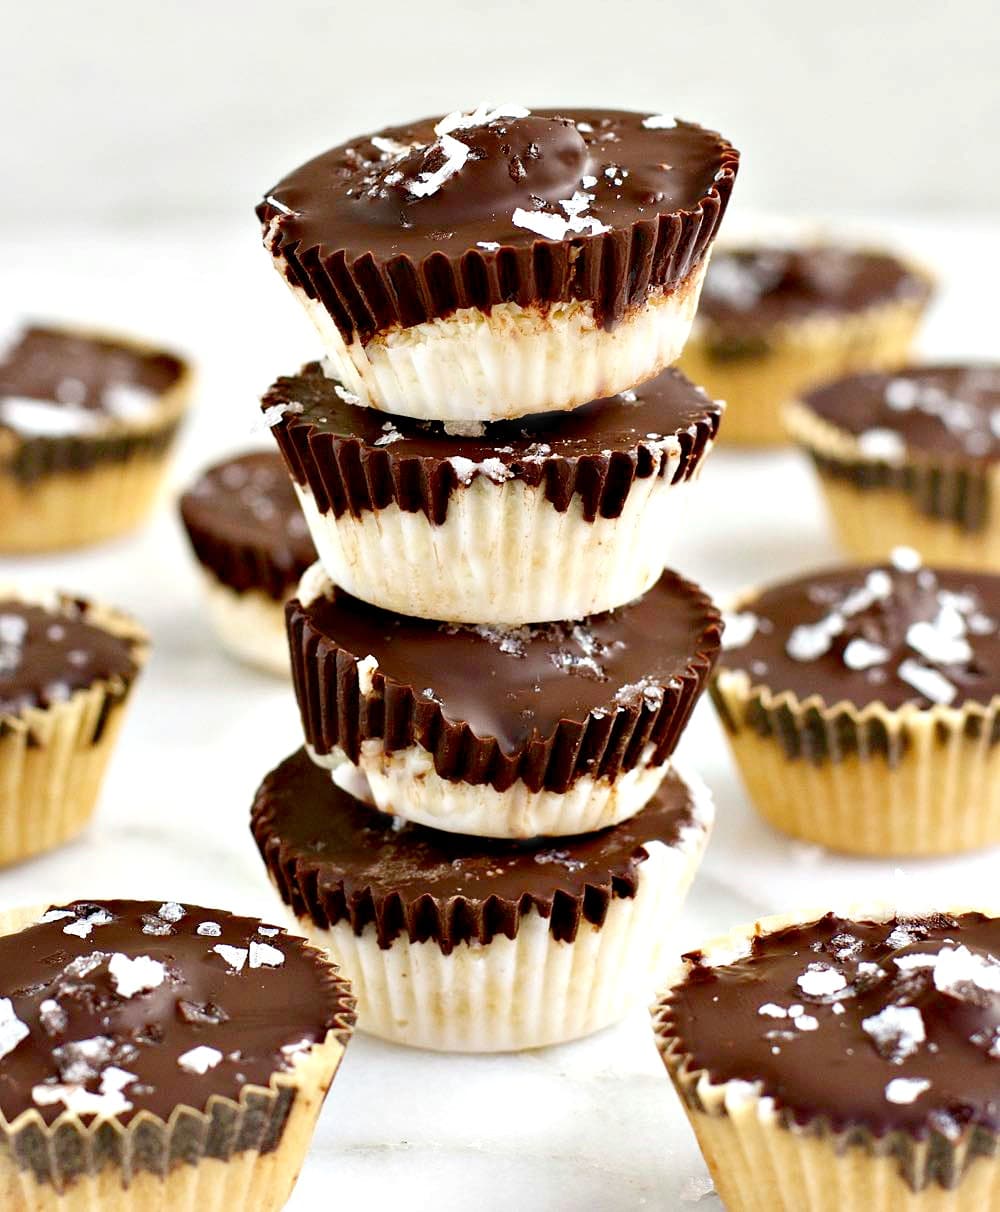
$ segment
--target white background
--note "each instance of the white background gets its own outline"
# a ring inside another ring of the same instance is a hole
[[[152,336],[192,353],[202,371],[196,406],[178,452],[175,489],[218,454],[271,440],[255,428],[256,397],[269,380],[315,353],[315,341],[261,252],[251,209],[257,194],[300,155],[384,120],[476,101],[484,92],[531,100],[592,100],[678,110],[723,128],[747,153],[730,228],[754,208],[851,213],[938,268],[944,285],[923,339],[928,355],[994,355],[996,343],[994,284],[1000,274],[1000,179],[976,148],[998,117],[991,40],[998,23],[984,5],[840,4],[837,29],[824,29],[815,5],[719,3],[690,24],[681,5],[576,3],[571,9],[508,4],[500,14],[439,6],[227,3],[0,3],[0,176],[5,221],[0,232],[0,322],[17,314],[87,320]],[[290,1208],[302,1211],[330,1202],[367,1208],[576,1210],[684,1209],[686,1182],[705,1173],[639,1011],[623,1025],[580,1044],[507,1058],[450,1058],[354,1038]],[[0,564],[0,576],[55,583],[132,609],[153,632],[155,655],[138,687],[94,827],[78,844],[0,875],[0,907],[83,896],[136,895],[195,901],[268,915],[276,905],[246,829],[249,804],[260,777],[300,742],[290,687],[227,661],[206,632],[194,571],[170,502],[142,534],[92,551]],[[969,899],[993,894],[996,854],[948,862],[903,863],[838,860],[774,835],[753,815],[740,792],[709,706],[702,704],[682,747],[716,792],[719,824],[679,929],[684,944],[766,911],[870,897]],[[836,558],[808,467],[793,453],[749,456],[717,450],[669,541],[673,563],[717,593]]]

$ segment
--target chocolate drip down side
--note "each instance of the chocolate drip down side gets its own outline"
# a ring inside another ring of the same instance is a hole
[[[516,480],[532,488],[541,486],[549,503],[562,513],[578,498],[586,521],[619,517],[634,481],[669,474],[672,484],[693,478],[718,432],[723,409],[672,368],[623,397],[595,401],[571,412],[489,423],[480,437],[452,437],[437,422],[422,422],[363,409],[345,399],[350,394],[323,374],[319,363],[311,363],[298,376],[279,379],[262,399],[265,412],[276,407],[284,411],[272,430],[293,479],[309,491],[320,513],[357,516],[395,504],[405,512],[421,512],[434,524],[444,523],[451,498],[481,474],[499,484]]]
[[[535,911],[548,920],[550,933],[561,942],[574,942],[583,923],[602,926],[613,898],[634,898],[648,842],[681,845],[686,831],[698,827],[690,792],[678,775],[670,773],[648,806],[631,821],[581,837],[514,842],[444,833],[384,816],[345,793],[300,749],[265,778],[254,800],[251,829],[272,879],[298,918],[309,918],[321,931],[345,921],[358,936],[372,925],[380,948],[386,949],[402,935],[414,943],[435,940],[446,955],[463,942],[491,943],[497,937],[514,938],[525,915]]]

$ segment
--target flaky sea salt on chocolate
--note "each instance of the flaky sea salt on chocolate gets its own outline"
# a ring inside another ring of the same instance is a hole
[[[907,1105],[912,1103],[930,1088],[931,1084],[928,1080],[916,1078],[897,1078],[890,1081],[885,1087],[885,1097],[887,1101],[899,1105]]]
[[[862,1020],[862,1028],[871,1038],[881,1057],[899,1063],[917,1052],[926,1039],[925,1025],[920,1009],[914,1006],[888,1005],[878,1013]]]
[[[0,1059],[14,1050],[30,1033],[28,1026],[17,1018],[11,1000],[3,997],[0,1001]]]

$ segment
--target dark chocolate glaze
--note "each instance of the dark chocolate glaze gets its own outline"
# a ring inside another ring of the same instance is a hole
[[[140,671],[136,656],[136,641],[126,636],[118,636],[90,619],[90,609],[85,601],[62,596],[52,609],[8,598],[0,600],[0,716],[19,716],[28,708],[46,708],[69,699],[74,692],[85,689],[98,682],[110,683],[111,697],[123,694]]]
[[[4,467],[19,481],[28,486],[44,475],[86,471],[101,463],[124,461],[135,456],[163,454],[171,445],[179,424],[176,416],[155,418],[156,401],[179,382],[186,370],[180,359],[168,353],[145,353],[129,345],[39,326],[25,328],[8,348],[0,350],[0,431],[8,435],[6,442],[0,442]],[[105,418],[108,425],[78,433],[40,434],[13,429],[3,418],[2,401],[10,397],[40,401],[64,409],[76,408]],[[123,425],[111,402],[115,388],[137,389],[149,395],[152,415],[144,425]]]
[[[791,692],[801,701],[817,694],[828,707],[846,701],[860,707],[878,701],[893,710],[909,702],[925,708],[936,702],[899,675],[903,662],[913,662],[942,676],[955,691],[948,704],[957,708],[968,701],[986,706],[1000,693],[1000,576],[983,573],[923,569],[905,573],[889,564],[878,571],[891,579],[888,596],[863,599],[863,608],[853,611],[848,597],[863,589],[876,566],[840,568],[799,578],[764,589],[741,607],[740,613],[755,616],[759,623],[748,644],[727,648],[720,661],[723,669],[747,671],[754,686],[767,686],[774,693]],[[843,620],[842,630],[830,637],[828,649],[809,660],[791,656],[787,647],[796,627],[811,627],[835,614]],[[969,650],[966,654],[937,647],[937,626],[930,638],[911,631],[913,624],[936,622],[941,617],[943,628],[956,619]],[[850,668],[844,658],[850,644],[859,640],[879,646],[886,655],[863,669]],[[848,614],[842,613],[847,598]]]
[[[562,513],[578,495],[586,520],[619,516],[634,480],[671,472],[672,483],[691,478],[717,433],[723,407],[671,368],[629,393],[593,402],[570,412],[543,414],[485,424],[481,437],[448,436],[440,422],[401,418],[351,404],[349,394],[312,362],[298,376],[279,379],[263,398],[263,407],[289,406],[272,430],[293,478],[310,490],[320,512],[356,516],[394,504],[409,512],[422,511],[432,523],[444,522],[452,494],[482,474],[500,483],[513,478],[533,487],[544,485],[546,498]],[[468,460],[477,467],[461,478],[452,459]]]
[[[587,835],[521,842],[469,837],[433,830],[381,814],[346,793],[300,749],[267,776],[256,795],[250,828],[281,895],[299,917],[309,917],[322,929],[347,920],[357,935],[373,923],[380,948],[387,948],[402,934],[414,943],[434,939],[447,954],[460,942],[489,943],[497,935],[515,938],[523,915],[533,908],[549,919],[550,931],[558,939],[573,942],[583,921],[602,926],[613,897],[634,897],[638,884],[638,869],[647,856],[646,842],[679,845],[686,829],[699,828],[690,791],[677,774],[669,771],[657,794],[637,816],[617,826]]]
[[[582,774],[611,778],[637,764],[647,744],[653,746],[655,763],[663,763],[672,752],[717,656],[722,626],[717,610],[699,589],[668,570],[645,596],[623,607],[574,623],[535,625],[509,629],[455,626],[390,613],[339,592],[306,605],[293,598],[287,608],[293,678],[307,741],[321,755],[339,746],[356,762],[364,739],[380,738],[389,752],[419,744],[432,753],[439,776],[504,789],[520,778],[533,790],[563,791]],[[378,660],[370,694],[361,694],[357,664],[370,655]]]
[[[895,961],[965,947],[995,975],[1000,948],[1000,920],[967,912],[957,917],[893,918],[886,922],[856,921],[829,914],[819,920],[754,937],[749,956],[715,967],[699,951],[688,955],[688,975],[665,996],[657,1012],[660,1039],[675,1038],[686,1069],[707,1072],[712,1080],[759,1082],[761,1095],[775,1099],[778,1110],[800,1125],[823,1119],[838,1132],[858,1126],[877,1137],[900,1131],[921,1139],[936,1136],[954,1140],[967,1131],[985,1130],[992,1139],[1000,1129],[1000,1089],[997,1057],[988,1055],[1000,1027],[1000,995],[965,980],[952,981],[946,968],[900,968]],[[861,1025],[890,1007],[910,1007],[919,1011],[924,1037],[910,1025],[902,1034]],[[840,973],[846,983],[838,992],[808,994],[797,982],[811,964]],[[910,1103],[892,1101],[885,1093],[895,1079],[928,1081],[931,1085]],[[818,1024],[812,1029],[796,1028],[794,1019],[759,1013],[761,1006],[798,1007]],[[950,1187],[958,1176],[941,1173],[936,1177]],[[953,1151],[939,1150],[942,1163]]]
[[[265,935],[258,920],[203,908],[139,901],[112,900],[59,906],[71,915],[0,938],[0,997],[9,998],[16,1017],[31,1031],[0,1063],[0,1112],[9,1121],[33,1107],[50,1124],[65,1110],[64,1102],[41,1102],[32,1095],[39,1086],[80,1083],[92,1094],[100,1093],[100,1073],[111,1064],[135,1076],[122,1092],[130,1107],[116,1114],[121,1123],[146,1110],[166,1121],[179,1105],[202,1110],[213,1095],[236,1100],[246,1084],[267,1086],[272,1075],[293,1067],[285,1046],[320,1043],[333,1030],[345,1041],[355,1016],[347,985],[320,953],[279,929]],[[111,957],[119,953],[130,958],[145,956],[165,967],[161,984],[123,997]],[[177,1058],[202,1045],[223,1054],[203,1075],[180,1066]],[[214,948],[219,945],[244,951],[244,967],[238,972]],[[74,1044],[104,1037],[94,1060],[88,1065]],[[97,924],[105,914],[111,921],[93,925],[87,938],[67,933],[65,927],[89,920]],[[266,951],[261,962],[255,947],[254,968],[246,953],[255,944],[276,948],[283,960]],[[214,923],[218,933],[200,936],[196,929],[204,922]]]
[[[196,558],[216,579],[240,593],[257,590],[280,602],[287,596],[316,556],[298,501],[278,453],[263,450],[234,457],[209,467],[181,498],[180,513]]]
[[[161,396],[181,378],[184,368],[178,357],[164,353],[145,353],[127,344],[39,326],[26,327],[8,349],[0,351],[0,397],[22,397],[116,415],[108,402],[108,391],[117,387],[135,387],[154,397]]]
[[[698,312],[714,354],[720,358],[758,351],[772,328],[826,314],[849,314],[896,302],[927,302],[931,293],[930,279],[889,254],[821,245],[801,248],[766,246],[717,248],[706,276]]]
[[[269,192],[257,209],[267,247],[281,262],[288,280],[324,305],[348,342],[398,326],[408,327],[470,307],[486,311],[504,301],[536,306],[574,299],[592,302],[600,321],[610,328],[654,290],[677,286],[702,259],[720,223],[737,171],[738,153],[718,134],[681,121],[669,129],[646,128],[641,114],[611,110],[538,110],[527,117],[498,119],[486,125],[454,130],[449,135],[471,149],[461,169],[425,197],[412,192],[413,183],[440,168],[445,158],[431,119],[386,129],[333,148],[293,171]],[[568,216],[561,204],[579,193],[591,196],[581,213],[609,230],[589,225],[562,238],[544,238],[512,221],[516,209]],[[420,145],[403,155],[384,147]]]
[[[893,373],[870,373],[851,376],[809,393],[804,404],[821,419],[856,437],[875,431],[888,430],[902,439],[907,455],[925,456],[942,463],[957,460],[970,465],[982,460],[992,462],[1000,458],[1000,364],[909,367]]]

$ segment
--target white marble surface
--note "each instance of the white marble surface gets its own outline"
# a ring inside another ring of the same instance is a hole
[[[643,1010],[620,1026],[579,1044],[510,1057],[451,1057],[407,1051],[358,1036],[349,1048],[290,1209],[309,1209],[335,1192],[338,1205],[385,1209],[400,1206],[449,1212],[465,1209],[681,1209],[689,1183],[705,1172],[653,1047]],[[150,628],[156,647],[116,753],[95,824],[80,842],[0,875],[0,907],[80,896],[140,895],[218,904],[267,916],[275,905],[247,830],[248,803],[262,774],[299,743],[291,687],[227,661],[205,630],[193,568],[171,505],[166,505],[144,532],[118,544],[53,558],[0,561],[0,578],[56,583],[132,609]],[[4,313],[79,319],[160,337],[194,354],[203,370],[195,413],[184,435],[174,480],[182,484],[199,465],[228,450],[271,440],[255,426],[255,396],[270,379],[313,353],[311,334],[260,253],[252,218],[239,229],[6,232],[1,241]],[[753,816],[736,781],[711,709],[702,704],[682,747],[716,792],[719,823],[678,930],[685,943],[770,910],[906,892],[969,899],[994,891],[996,854],[955,861],[898,864],[837,859],[778,837]],[[713,455],[673,544],[675,564],[718,592],[835,558],[808,468],[793,453],[747,456],[720,450]],[[926,331],[924,351],[935,356],[995,354],[995,311],[990,288],[1000,272],[1000,228],[948,230],[938,224],[887,225],[894,238],[937,266],[947,283]]]

